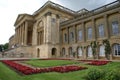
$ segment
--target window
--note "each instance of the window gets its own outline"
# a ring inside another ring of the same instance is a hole
[[[64,34],[64,42],[67,42],[67,34]]]
[[[79,30],[78,33],[78,40],[82,40],[82,30]]]
[[[82,49],[80,48],[78,48],[78,56],[82,56]]]
[[[89,45],[88,50],[88,57],[92,57],[93,55],[92,56],[93,52],[92,54],[92,49]]]
[[[106,46],[102,45],[100,47],[99,55],[101,56],[105,56],[105,47]]]
[[[98,26],[99,36],[100,37],[104,37],[104,26],[105,25],[101,24]]]
[[[112,34],[114,35],[118,35],[119,33],[118,21],[113,21],[112,24]]]
[[[115,56],[120,56],[120,44],[115,44],[113,47],[113,51]]]
[[[52,18],[51,21],[53,23],[57,22],[56,21],[55,18]]]
[[[72,32],[70,32],[70,41],[74,41],[74,33]]]
[[[92,28],[90,26],[88,29],[88,39],[92,39]]]

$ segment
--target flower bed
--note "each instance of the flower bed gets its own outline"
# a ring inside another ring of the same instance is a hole
[[[97,65],[95,66],[105,65],[111,61],[91,61],[91,62],[87,64],[92,65]]]
[[[30,67],[25,66],[17,63],[13,61],[7,60],[3,60],[2,62],[13,68],[18,71],[26,75],[38,73],[51,72],[58,72],[63,73],[72,71],[76,71],[80,70],[87,69],[86,67],[72,66],[61,66],[57,67],[45,68],[41,68],[37,69],[39,68],[34,69]]]

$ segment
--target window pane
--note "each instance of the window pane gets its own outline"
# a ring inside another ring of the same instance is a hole
[[[68,41],[67,40],[67,34],[64,34],[64,42]]]
[[[79,30],[78,35],[78,40],[82,40],[82,30]]]
[[[115,56],[120,56],[120,45],[119,44],[115,44],[114,47],[114,51],[113,51]]]
[[[101,24],[98,26],[99,36],[100,37],[104,37],[104,26],[105,25]]]
[[[112,21],[112,31],[113,35],[118,35],[119,34],[118,21],[114,21],[113,23]]]
[[[92,28],[88,28],[88,39],[92,39]]]

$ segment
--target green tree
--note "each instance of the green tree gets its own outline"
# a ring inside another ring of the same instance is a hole
[[[92,41],[90,45],[92,49],[92,53],[95,60],[96,58],[97,52],[97,48],[99,43],[95,41],[93,41],[93,43]]]
[[[111,49],[110,43],[109,40],[105,39],[107,40],[103,40],[103,43],[105,47],[105,55],[108,60],[110,59]]]

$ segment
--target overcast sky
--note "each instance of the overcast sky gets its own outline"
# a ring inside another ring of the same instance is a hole
[[[0,44],[3,44],[9,41],[9,38],[15,33],[14,30],[15,29],[14,26],[13,26],[16,19],[18,15],[18,14],[23,13],[33,14],[36,10],[40,8],[44,3],[48,1],[49,0],[0,0]],[[52,1],[66,7],[71,9],[75,11],[77,11],[83,8],[85,8],[89,10],[91,10],[97,8],[101,6],[109,3],[114,1],[116,0],[50,0]]]

